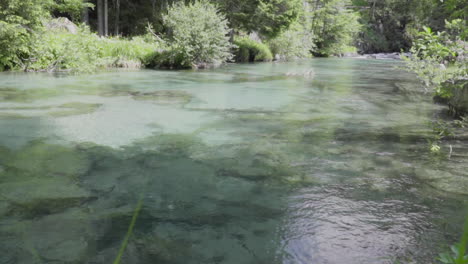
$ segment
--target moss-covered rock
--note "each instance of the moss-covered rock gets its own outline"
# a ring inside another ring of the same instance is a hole
[[[26,90],[8,87],[0,88],[0,101],[25,102],[31,102],[35,100],[56,96],[61,93],[57,90],[47,89],[34,89]]]
[[[144,92],[130,92],[130,95],[136,100],[142,100],[155,101],[159,103],[187,103],[192,99],[192,95],[184,91],[168,90],[156,90],[158,91]]]
[[[240,177],[255,180],[270,178],[274,178],[279,179],[289,177],[296,173],[289,159],[276,147],[269,144],[264,144],[260,143],[252,146],[232,146],[217,150],[213,150],[204,154],[196,155],[195,159],[211,164],[218,170],[218,174],[228,176]]]
[[[70,102],[72,103],[68,103],[60,105],[59,108],[60,110],[53,111],[48,113],[50,115],[56,117],[69,116],[73,115],[88,114],[94,112],[100,107],[101,107],[101,104],[91,104],[79,102]]]
[[[0,199],[9,205],[3,205],[5,212],[10,215],[21,215],[30,218],[48,214],[60,212],[66,209],[77,206],[91,199],[91,194],[85,190],[79,187],[69,180],[56,178],[54,179],[32,179],[28,181],[20,181],[0,184]]]
[[[79,151],[75,148],[52,144],[48,144],[41,141],[36,141],[11,154],[7,159],[5,165],[10,168],[14,168],[18,170],[26,172],[37,177],[56,176],[77,176],[86,172],[91,164],[91,162],[88,158],[85,153]]]

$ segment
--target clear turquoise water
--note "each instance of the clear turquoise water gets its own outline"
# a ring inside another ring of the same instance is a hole
[[[443,115],[444,107],[435,105],[412,75],[397,70],[398,62],[390,61],[346,59],[316,59],[291,63],[228,65],[219,69],[206,71],[119,71],[85,75],[0,73],[0,251],[0,263],[112,263],[117,255],[139,199],[143,205],[121,263],[395,263],[431,263],[437,254],[458,239],[467,202],[468,178],[468,142],[452,140],[453,152],[450,159],[445,155],[434,156],[429,153],[427,139],[431,132],[427,122]]]

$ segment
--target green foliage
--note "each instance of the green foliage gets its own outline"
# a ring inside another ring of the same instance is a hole
[[[323,56],[338,55],[347,52],[354,43],[355,38],[361,27],[358,21],[359,17],[359,14],[346,8],[346,6],[350,4],[350,1],[336,0],[328,0],[322,2],[321,5],[316,4],[315,10],[311,12],[312,18],[313,16],[311,29],[315,37],[314,43],[316,47],[314,54],[316,56]]]
[[[273,57],[272,53],[268,47],[268,46],[264,44],[251,39],[247,37],[241,37],[235,39],[234,43],[237,47],[235,54],[235,60],[238,62],[251,62],[268,61],[272,61]]]
[[[51,0],[2,0],[0,3],[0,21],[13,25],[18,26],[24,27],[28,29],[33,30],[37,28],[42,26],[42,21],[50,17],[50,7],[54,2]]]
[[[468,12],[468,6],[466,2],[466,0],[439,0],[438,3],[442,6],[442,10],[444,14],[444,18],[450,20],[458,19],[466,21]]]
[[[191,59],[187,55],[184,48],[173,44],[166,49],[159,52],[154,52],[151,56],[148,62],[147,66],[152,68],[175,69],[188,69],[193,67]]]
[[[42,35],[43,26],[43,22],[50,18],[53,11],[64,12],[73,12],[78,15],[86,4],[81,0],[2,0],[0,3],[0,70],[20,68],[25,68],[33,61],[37,61],[37,58],[32,58],[36,55],[38,50],[34,45],[44,45],[38,41],[38,31]],[[57,41],[52,39],[50,35],[43,38],[50,43]],[[50,57],[50,54],[45,55]]]
[[[278,54],[282,59],[287,60],[291,60],[297,58],[306,58],[311,56],[311,52],[314,48],[314,42],[313,35],[302,25],[298,23],[294,23],[289,29],[283,32],[279,35],[273,39],[269,39],[267,43],[273,54]]]
[[[231,45],[227,36],[229,31],[225,17],[219,13],[217,7],[206,1],[198,1],[187,5],[181,2],[175,4],[169,8],[167,15],[163,15],[164,22],[169,31],[169,44],[172,46],[171,51],[175,52],[174,58],[183,58],[183,65],[192,64],[196,66],[206,64],[219,64],[224,62],[231,57],[230,51]]]
[[[420,0],[416,1],[398,0],[353,0],[353,5],[359,8],[361,16],[361,22],[364,26],[364,30],[360,34],[359,46],[362,51],[367,53],[384,52],[396,52],[409,49],[413,41],[417,36],[423,25],[429,26],[436,31],[443,31],[445,26],[444,21],[449,20],[460,19],[466,21],[468,12],[468,6],[466,0]]]
[[[423,26],[423,31],[418,34],[416,39],[413,43],[412,50],[414,54],[421,58],[427,58],[429,57],[434,59],[437,61],[442,62],[445,60],[452,61],[456,58],[457,54],[453,48],[453,44],[447,42],[448,38],[446,32],[440,32],[434,33],[431,28]]]
[[[51,3],[50,8],[51,10],[56,12],[68,14],[69,15],[76,21],[80,20],[82,13],[84,8],[87,7],[93,8],[95,6],[90,3],[86,3],[88,2],[85,0],[55,0]]]
[[[459,33],[466,31],[466,25],[459,20],[455,20],[451,22],[446,21],[446,26],[450,31],[446,32],[439,32],[435,33],[428,27],[424,27],[424,30],[417,35],[417,39],[415,40],[411,49],[412,56],[405,59],[407,63],[407,69],[417,74],[420,80],[424,82],[426,86],[434,89],[436,95],[447,97],[451,97],[451,91],[442,84],[449,82],[454,83],[457,79],[464,78],[468,75],[468,60],[467,53],[468,44],[460,37],[464,36]],[[447,32],[456,32],[452,35]]]
[[[398,0],[381,0],[377,1],[369,0],[353,0],[353,4],[358,7],[361,17],[361,23],[364,27],[359,37],[359,46],[361,50],[366,53],[387,52],[398,52],[402,49],[407,50],[411,45],[415,32],[419,31],[421,25],[434,23],[437,24],[439,19],[435,16],[439,11],[439,0],[420,0],[416,1]],[[429,21],[432,17],[434,21]]]
[[[76,35],[69,33],[45,32],[35,35],[30,56],[24,69],[37,71],[42,70],[52,71],[61,70],[71,70],[86,71],[95,70],[97,59],[102,57],[101,54],[101,45],[98,37],[83,29]]]
[[[12,69],[21,64],[23,59],[29,57],[31,42],[31,35],[34,30],[40,28],[43,20],[49,17],[48,7],[52,2],[49,0],[2,0],[0,3],[0,70]]]
[[[90,32],[88,28],[84,27],[79,30],[78,34],[73,34],[65,32],[59,32],[45,31],[40,34],[35,34],[29,58],[25,62],[24,70],[45,71],[58,71],[63,70],[85,72],[93,71],[101,67],[128,67],[131,62],[136,68],[146,64],[149,58],[156,50],[160,45],[156,42],[147,42],[143,37],[136,37],[132,39],[112,38],[100,38],[96,35]]]
[[[261,34],[269,38],[275,37],[283,31],[288,29],[291,24],[295,22],[299,15],[300,11],[302,7],[302,2],[299,0],[260,0],[254,15],[253,18],[255,25],[254,30],[258,30]]]
[[[114,38],[101,39],[102,45],[102,56],[105,58],[111,58],[115,60],[132,61],[139,61],[145,65],[149,63],[149,60],[156,50],[162,47],[164,44],[160,42],[156,41],[150,42],[143,37],[133,37],[132,39]]]
[[[30,50],[30,35],[25,28],[17,24],[11,24],[0,20],[0,71],[14,68],[22,63],[22,59],[29,56]]]
[[[438,254],[440,255],[439,256],[438,260],[443,263],[446,264],[468,264],[468,256],[467,252],[468,240],[468,217],[465,222],[464,229],[460,242],[450,247],[451,252]]]
[[[302,9],[302,0],[215,0],[215,2],[219,3],[221,10],[225,13],[231,27],[236,31],[257,32],[268,38],[274,38],[282,32],[288,29],[290,25],[297,21]]]
[[[454,135],[454,131],[450,123],[446,122],[442,120],[438,120],[436,121],[430,122],[429,125],[431,127],[432,131],[432,137],[428,139],[429,146],[431,153],[437,154],[439,153],[441,149],[440,145],[442,140],[447,137],[453,136]]]

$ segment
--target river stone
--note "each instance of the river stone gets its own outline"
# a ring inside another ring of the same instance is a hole
[[[21,215],[28,217],[33,217],[41,215],[59,212],[71,207],[77,206],[91,198],[90,193],[74,184],[70,181],[62,178],[48,179],[34,179],[22,182],[23,181],[0,184],[0,192],[2,200],[9,203],[8,210],[8,214]]]

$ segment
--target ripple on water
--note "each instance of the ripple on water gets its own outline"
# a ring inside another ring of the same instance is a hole
[[[451,194],[467,191],[467,142],[459,138],[452,139],[452,157],[428,155],[426,139],[431,131],[425,123],[442,110],[420,91],[414,77],[396,70],[388,61],[316,59],[291,63],[240,64],[207,71],[161,71],[107,72],[84,76],[2,73],[0,83],[0,248],[0,263],[109,263],[117,255],[139,199],[143,202],[133,233],[123,257],[124,263],[290,263],[345,264],[404,263],[431,263],[438,252],[458,238],[467,196]]]

